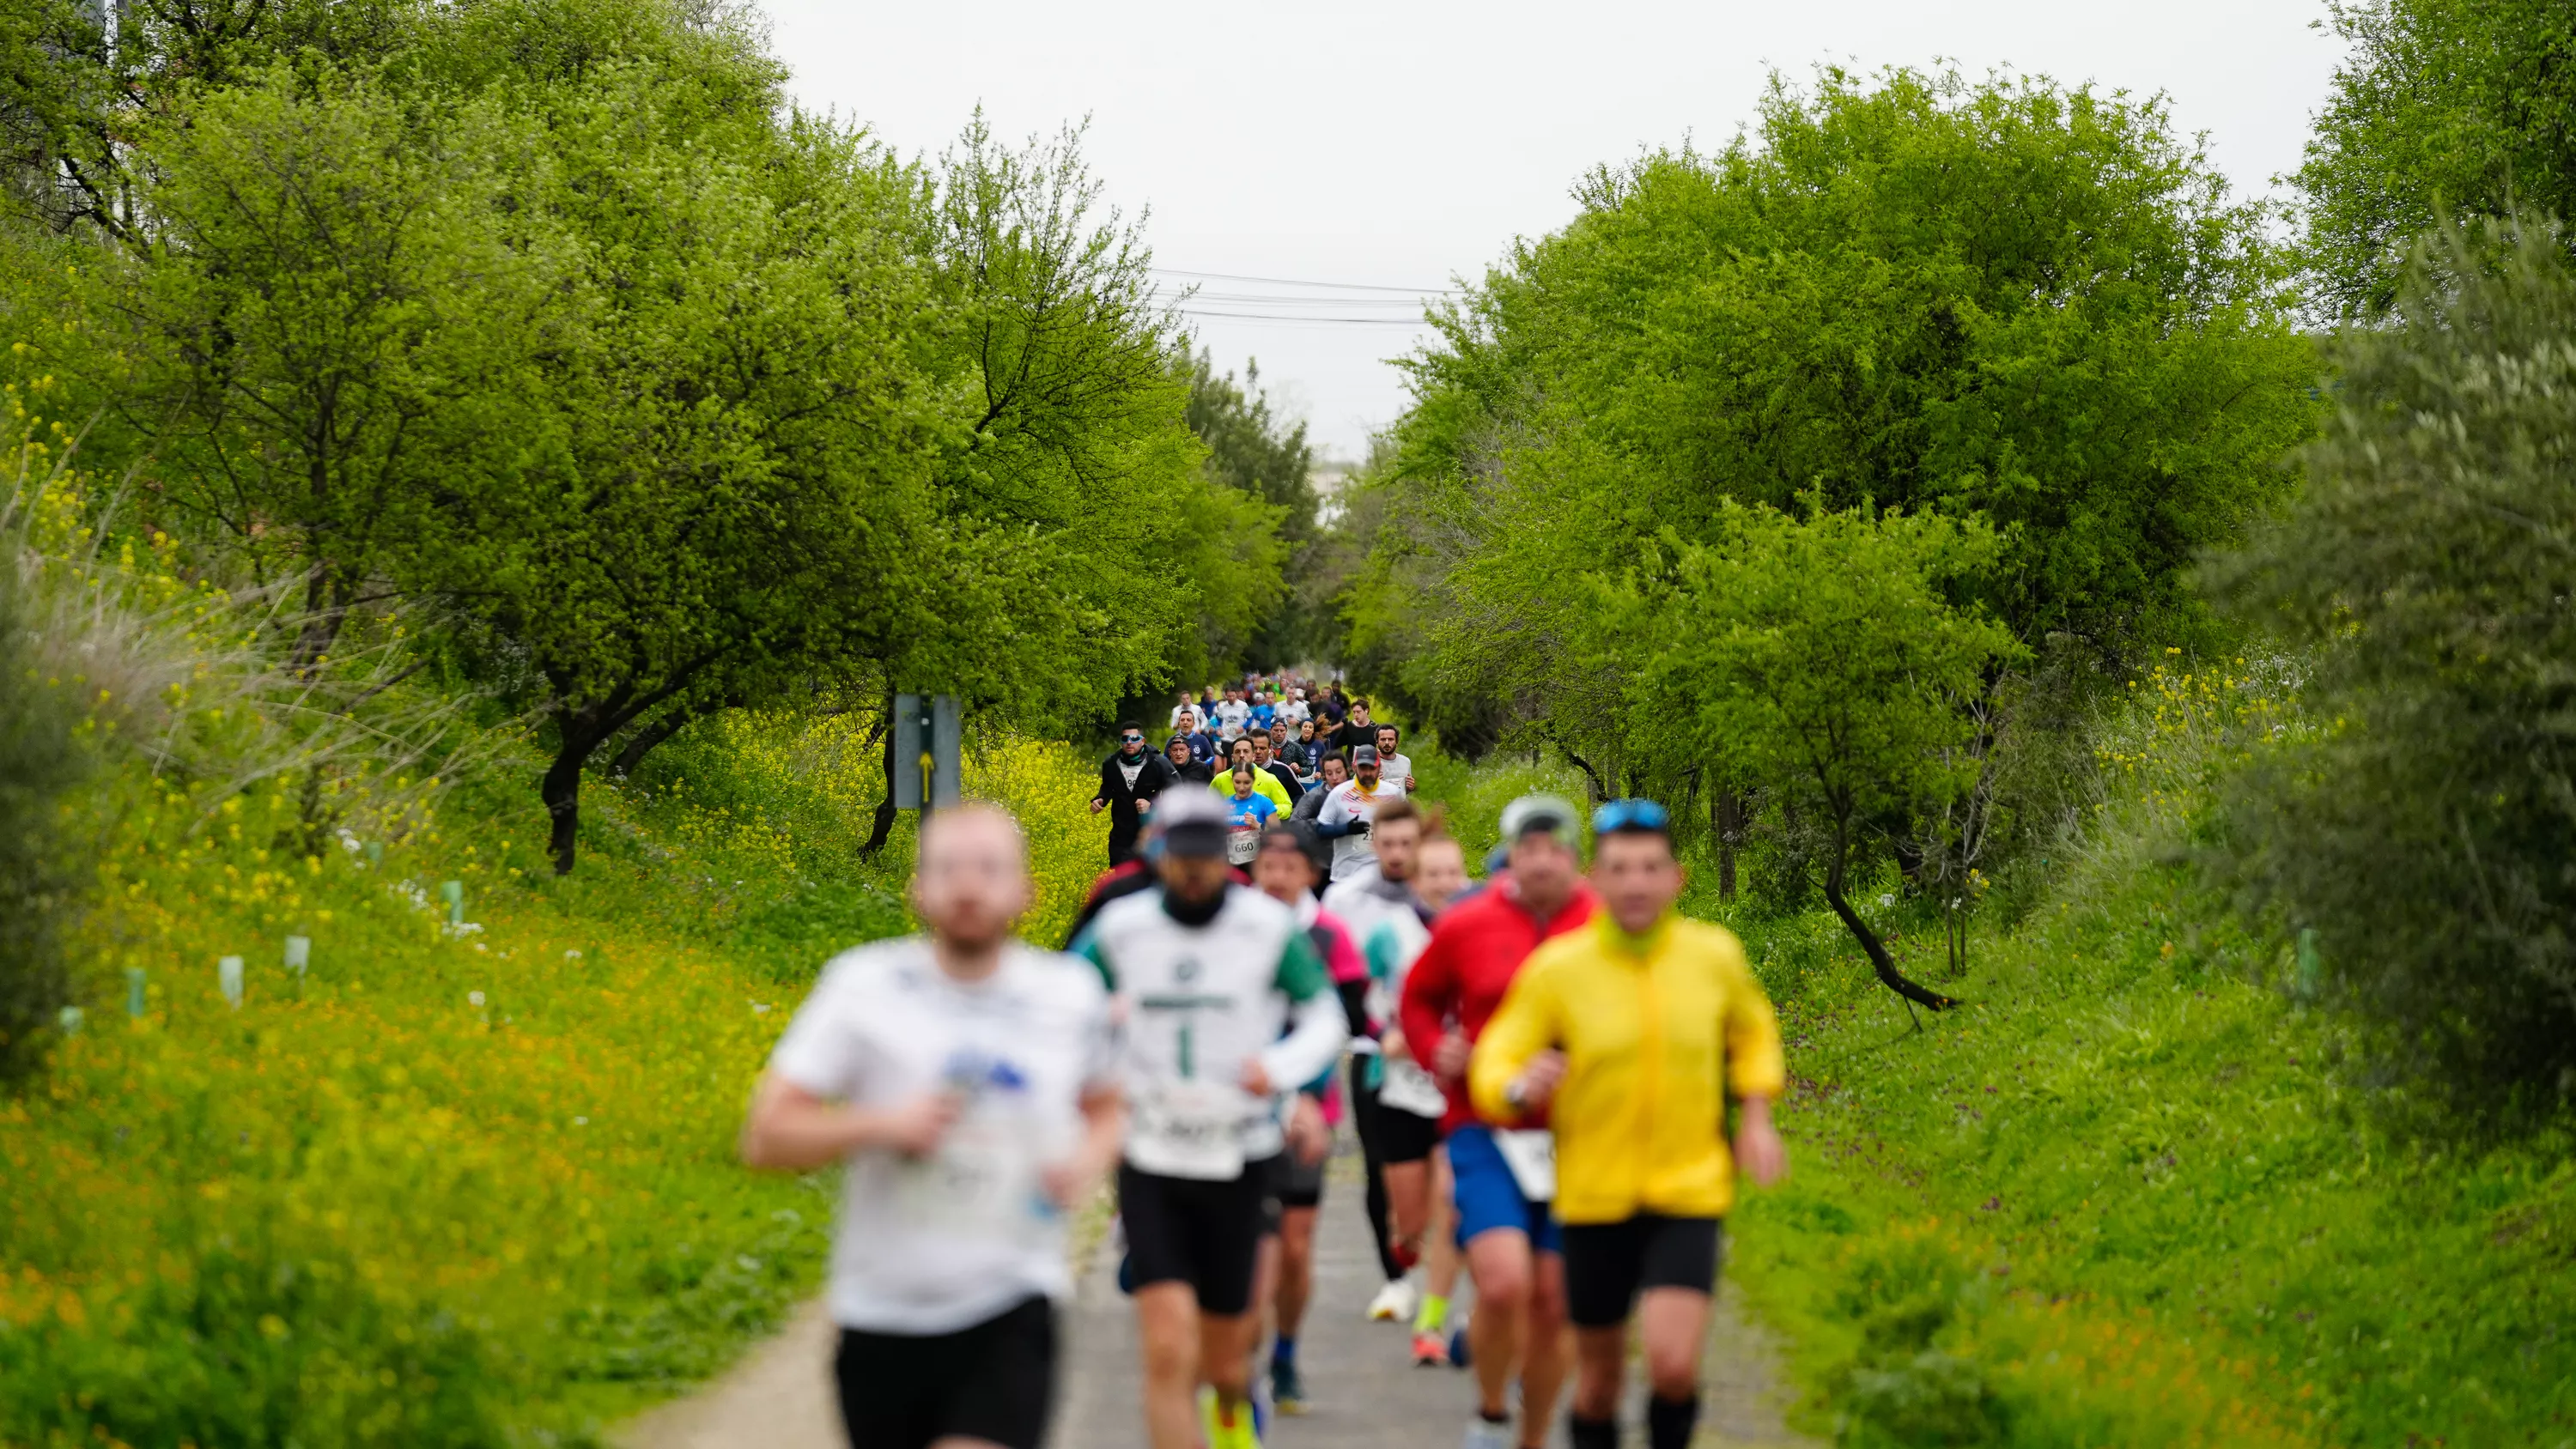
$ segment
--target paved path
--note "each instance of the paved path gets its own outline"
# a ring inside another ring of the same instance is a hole
[[[1365,1322],[1360,1311],[1380,1281],[1362,1215],[1355,1159],[1336,1158],[1318,1236],[1317,1291],[1299,1348],[1313,1409],[1303,1417],[1274,1420],[1272,1449],[1448,1449],[1459,1442],[1474,1398],[1470,1375],[1451,1369],[1414,1369],[1406,1356],[1407,1333],[1397,1325]],[[781,1334],[699,1393],[641,1417],[613,1438],[622,1449],[843,1449],[826,1372],[833,1331],[818,1307],[809,1307]],[[1134,1318],[1129,1301],[1114,1287],[1115,1260],[1105,1251],[1097,1253],[1064,1320],[1063,1388],[1051,1449],[1143,1449]],[[1777,1364],[1768,1344],[1728,1296],[1721,1296],[1707,1371],[1710,1390],[1696,1449],[1804,1449],[1811,1443],[1785,1431],[1776,1398]],[[1629,1443],[1642,1444],[1642,1427],[1630,1428]]]

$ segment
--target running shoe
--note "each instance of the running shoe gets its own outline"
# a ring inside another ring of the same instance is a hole
[[[1464,1439],[1463,1449],[1515,1449],[1510,1423],[1506,1422],[1498,1423],[1486,1420],[1480,1415],[1470,1420]]]
[[[1462,1370],[1472,1366],[1466,1326],[1462,1324],[1451,1332],[1448,1347],[1448,1359],[1453,1366]]]
[[[1277,1414],[1289,1416],[1300,1416],[1308,1411],[1301,1378],[1294,1360],[1274,1360],[1270,1367],[1271,1400]]]
[[[1412,1360],[1415,1367],[1434,1367],[1447,1365],[1450,1361],[1448,1346],[1439,1335],[1430,1333],[1416,1333],[1412,1340]]]
[[[1395,1279],[1387,1282],[1367,1307],[1368,1320],[1409,1323],[1418,1309],[1418,1293],[1409,1280]]]

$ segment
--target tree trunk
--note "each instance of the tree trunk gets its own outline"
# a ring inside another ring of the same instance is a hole
[[[559,745],[554,759],[541,782],[541,793],[551,820],[550,848],[557,877],[568,875],[574,868],[577,844],[579,799],[582,772],[590,756],[616,731],[615,711],[594,707],[558,716]]]
[[[1937,1012],[1960,1004],[1955,999],[1916,984],[1900,972],[1878,935],[1847,902],[1845,873],[1849,851],[1847,822],[1838,821],[1824,887],[1828,904],[1865,951],[1879,980],[1907,1002],[1910,1016],[1916,1003]]]
[[[1744,803],[1740,794],[1731,788],[1720,788],[1711,793],[1712,824],[1717,844],[1720,901],[1731,904],[1737,895],[1737,850],[1743,827]]]
[[[883,794],[875,812],[870,835],[860,852],[863,857],[873,859],[887,843],[897,815],[894,799],[896,765],[894,732],[888,727],[883,729]],[[888,696],[884,718],[891,722],[894,700]]]

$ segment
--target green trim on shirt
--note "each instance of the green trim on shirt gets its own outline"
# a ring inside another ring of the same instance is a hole
[[[1292,1001],[1302,1003],[1331,989],[1328,970],[1303,930],[1295,930],[1288,935],[1274,978],[1274,986]]]

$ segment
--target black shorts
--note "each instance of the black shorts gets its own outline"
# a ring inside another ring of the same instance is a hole
[[[1325,1171],[1329,1158],[1319,1158],[1311,1164],[1301,1162],[1293,1151],[1287,1151],[1270,1160],[1276,1164],[1275,1198],[1281,1208],[1319,1208],[1323,1196]]]
[[[1685,1288],[1704,1293],[1713,1292],[1719,1265],[1722,1233],[1720,1219],[1640,1213],[1620,1222],[1601,1224],[1562,1224],[1561,1235],[1569,1319],[1579,1328],[1606,1328],[1625,1323],[1641,1291],[1650,1288]]]
[[[986,1321],[948,1334],[918,1336],[843,1329],[835,1364],[840,1409],[852,1449],[922,1449],[942,1439],[956,1437],[988,1441],[1008,1449],[1039,1449],[1052,1405],[1056,1363],[1056,1332],[1053,1304],[1035,1296]]]
[[[1388,1105],[1380,1098],[1374,1098],[1369,1106],[1376,1116],[1376,1131],[1381,1160],[1392,1165],[1426,1161],[1443,1137],[1440,1118],[1422,1116],[1402,1108]]]
[[[1277,1197],[1275,1157],[1248,1163],[1239,1177],[1218,1182],[1148,1174],[1122,1162],[1117,1175],[1119,1210],[1128,1251],[1129,1281],[1136,1290],[1160,1282],[1184,1281],[1194,1288],[1199,1309],[1210,1316],[1233,1317],[1249,1309],[1259,1238],[1276,1228]]]

